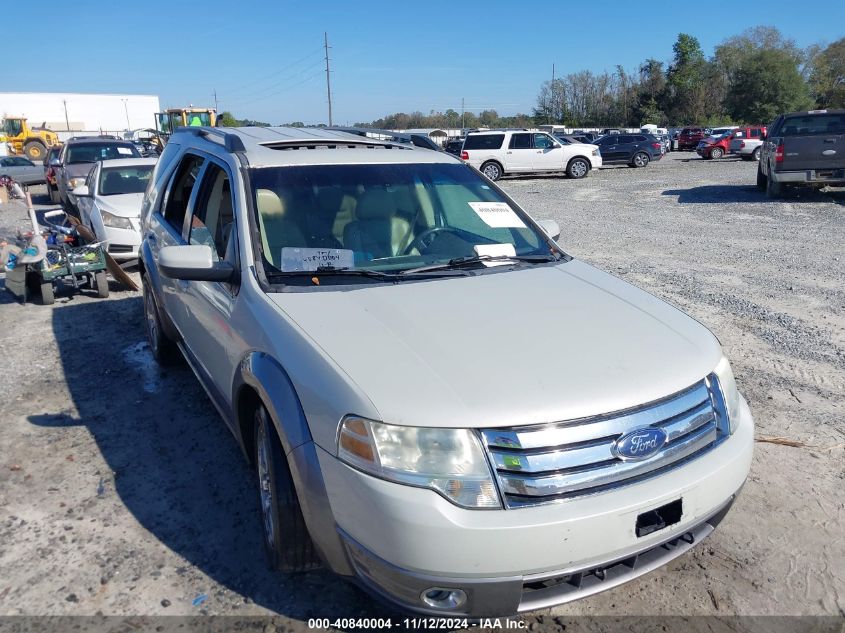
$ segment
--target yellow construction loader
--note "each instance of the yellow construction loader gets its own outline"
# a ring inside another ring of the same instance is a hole
[[[13,154],[18,155],[24,155],[33,162],[41,162],[51,146],[59,144],[59,139],[57,134],[43,127],[33,128],[29,126],[27,118],[23,117],[4,115],[3,120],[1,140],[6,143]]]
[[[187,108],[178,108],[168,109],[162,112],[156,113],[156,129],[163,135],[168,138],[177,128],[183,126],[216,126],[217,122],[217,115],[215,109],[211,108],[201,108],[189,107]]]

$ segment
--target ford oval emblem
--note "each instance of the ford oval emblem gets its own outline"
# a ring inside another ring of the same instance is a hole
[[[613,452],[619,458],[625,461],[635,461],[647,459],[662,449],[668,438],[666,432],[658,428],[642,428],[627,433],[620,437],[613,446]]]

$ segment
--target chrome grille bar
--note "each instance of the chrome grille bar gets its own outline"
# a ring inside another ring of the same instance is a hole
[[[710,376],[678,394],[632,410],[573,421],[504,429],[485,429],[481,434],[496,472],[499,487],[508,508],[552,502],[627,484],[697,456],[715,446],[725,435],[721,422],[716,381]],[[623,461],[614,452],[615,443],[623,434],[647,427],[661,428],[666,434],[667,440],[659,452],[641,461]]]

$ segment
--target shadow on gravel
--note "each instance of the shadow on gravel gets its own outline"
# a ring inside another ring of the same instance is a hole
[[[32,424],[49,427],[85,426],[93,436],[111,472],[91,495],[116,495],[138,522],[162,543],[187,561],[184,567],[177,568],[179,590],[209,594],[208,611],[231,613],[232,596],[218,602],[201,574],[205,574],[224,587],[272,611],[295,618],[376,616],[378,606],[357,589],[334,575],[320,571],[289,578],[269,571],[265,562],[253,475],[233,438],[186,364],[160,371],[150,353],[142,332],[142,300],[136,296],[124,299],[63,305],[53,309],[53,328],[68,389],[79,414],[79,420],[60,410],[28,418]],[[124,559],[106,540],[101,561],[101,574],[109,579],[116,570],[108,561]],[[134,553],[142,569],[155,569],[155,561],[140,550]]]
[[[706,185],[681,189],[664,190],[661,195],[668,196],[677,196],[679,203],[684,204],[689,203],[696,204],[709,203],[720,204],[740,202],[770,202],[774,204],[787,202],[792,203],[805,203],[834,202],[840,204],[845,204],[845,191],[819,191],[806,188],[797,188],[787,191],[783,197],[775,199],[768,198],[753,185]]]

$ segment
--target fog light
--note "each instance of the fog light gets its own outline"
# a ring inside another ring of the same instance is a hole
[[[422,601],[433,608],[440,609],[453,609],[462,606],[466,601],[466,594],[463,590],[437,587],[432,587],[422,592],[421,597]]]

